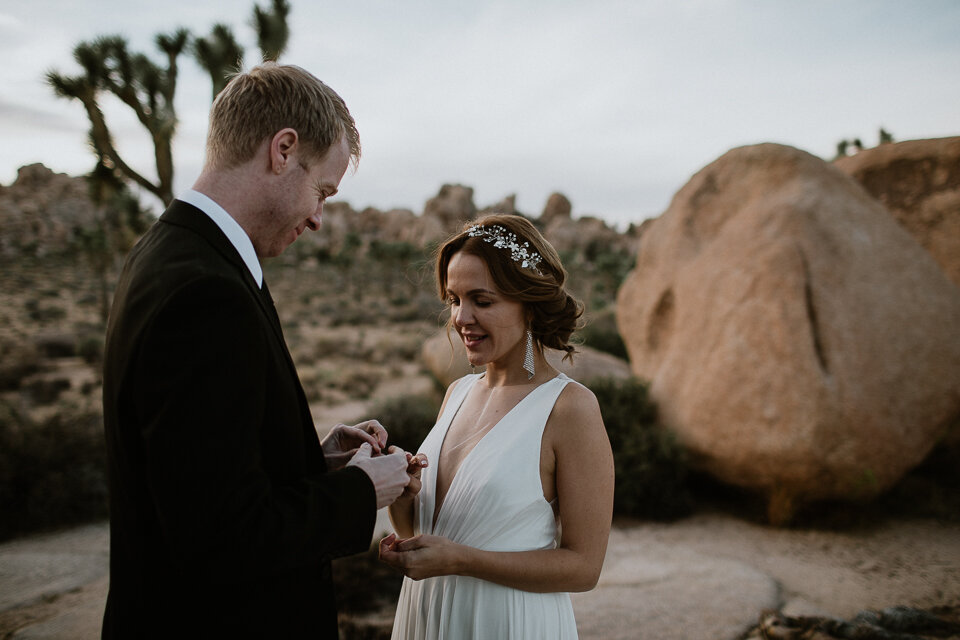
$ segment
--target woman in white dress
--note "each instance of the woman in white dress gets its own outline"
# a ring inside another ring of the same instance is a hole
[[[438,420],[409,466],[416,479],[389,511],[396,532],[380,541],[380,558],[405,574],[393,630],[394,639],[561,639],[578,637],[569,592],[590,590],[596,585],[603,563],[612,516],[614,475],[611,449],[594,394],[548,365],[543,348],[575,352],[568,339],[577,327],[583,307],[564,290],[566,274],[554,249],[525,217],[498,214],[485,218],[449,239],[437,253],[438,290],[451,311],[450,324],[465,345],[470,364],[486,371],[464,377],[449,386]]]

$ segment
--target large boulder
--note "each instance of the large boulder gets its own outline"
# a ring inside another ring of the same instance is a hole
[[[960,293],[926,251],[856,182],[836,168],[807,153],[782,145],[766,144],[734,149],[699,172],[676,194],[668,210],[645,230],[640,242],[637,264],[618,292],[617,317],[635,375],[648,380],[663,421],[677,432],[696,466],[729,483],[765,492],[773,521],[787,520],[799,501],[871,496],[889,487],[926,456],[951,421],[960,415]]]
[[[883,144],[834,161],[836,166],[862,184],[867,191],[884,204],[902,226],[908,230],[933,257],[954,283],[960,286],[960,137],[909,141],[892,144]]]
[[[632,376],[628,363],[612,355],[584,346],[579,346],[572,362],[568,360],[564,361],[562,352],[550,349],[546,350],[547,361],[555,368],[577,381],[588,384],[591,379],[612,377],[620,379]],[[429,372],[445,387],[455,380],[471,372],[463,343],[455,333],[440,330],[437,334],[426,340],[422,348],[422,358]]]

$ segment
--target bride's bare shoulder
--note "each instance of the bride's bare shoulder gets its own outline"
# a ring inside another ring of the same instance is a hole
[[[603,423],[598,401],[594,393],[585,386],[573,380],[565,386],[557,400],[548,422],[548,426],[559,434],[565,434],[569,432],[581,433],[599,430],[604,433]]]

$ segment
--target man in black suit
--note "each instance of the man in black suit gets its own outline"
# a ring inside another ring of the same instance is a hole
[[[408,459],[402,450],[384,451],[388,434],[377,421],[336,427],[320,442],[257,258],[278,255],[306,229],[317,230],[324,200],[334,194],[349,163],[360,158],[356,125],[340,96],[302,68],[267,63],[235,77],[218,96],[211,110],[205,167],[193,188],[173,203],[130,253],[119,281],[108,327],[104,374],[104,410],[111,497],[110,587],[103,625],[103,638],[335,638],[337,623],[330,559],[369,548],[377,509],[391,504],[409,482]]]

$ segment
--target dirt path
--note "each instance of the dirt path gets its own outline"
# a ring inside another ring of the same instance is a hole
[[[762,610],[772,608],[794,615],[828,615],[849,618],[863,609],[902,605],[924,608],[947,605],[960,606],[960,525],[925,520],[891,521],[861,529],[842,531],[773,529],[719,513],[704,513],[670,524],[619,522],[613,530],[600,583],[592,592],[572,595],[582,640],[612,640],[632,638],[733,640],[755,623]],[[104,523],[0,544],[0,640],[84,640],[97,638],[107,585],[108,531]]]

